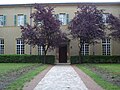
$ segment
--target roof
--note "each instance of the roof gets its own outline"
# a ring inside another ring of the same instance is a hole
[[[102,5],[100,4],[107,5],[111,4],[114,5],[120,5],[120,2],[76,2],[72,3],[74,2],[71,2],[67,3],[39,3],[37,4],[48,5],[54,5],[52,4],[57,5],[69,5],[73,4],[71,5],[76,4],[93,4]],[[0,4],[0,6],[6,7],[7,6],[32,6],[36,3],[32,3],[30,4]]]

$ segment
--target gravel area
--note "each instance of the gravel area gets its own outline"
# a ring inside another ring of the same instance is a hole
[[[45,76],[38,84],[34,89],[35,90],[88,90],[88,89],[79,76],[76,72],[72,67],[73,66],[67,65],[55,65],[55,66],[50,69],[50,70]]]

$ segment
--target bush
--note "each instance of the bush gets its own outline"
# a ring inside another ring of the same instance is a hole
[[[43,63],[44,58],[42,57],[44,56],[32,55],[0,55],[0,63]],[[46,58],[46,59],[45,63],[48,64],[54,64],[55,60],[55,56],[51,55],[47,55]]]
[[[94,56],[90,55],[92,56],[82,56],[82,62],[85,63],[120,63],[120,56],[101,56],[103,55],[96,56],[98,55]],[[79,56],[71,56],[71,60],[70,58],[71,62],[71,64],[78,64],[79,62]]]

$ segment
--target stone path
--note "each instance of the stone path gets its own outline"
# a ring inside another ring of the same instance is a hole
[[[67,65],[57,65],[53,67],[50,69],[50,70],[45,76],[38,84],[34,89],[35,90],[88,90],[88,89],[83,82],[79,76],[76,72],[72,67],[73,66]]]

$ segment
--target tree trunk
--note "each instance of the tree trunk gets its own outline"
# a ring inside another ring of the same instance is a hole
[[[82,57],[81,53],[82,47],[80,45],[79,50],[79,64],[83,63],[82,62]]]
[[[44,51],[44,60],[43,64],[47,63],[46,62],[46,51]]]
[[[41,46],[43,47],[44,54],[42,60],[43,58],[43,62],[41,63],[45,64],[46,58],[46,53],[45,46]]]
[[[44,48],[46,47],[45,45],[43,49],[44,49],[44,65],[46,62],[46,56],[49,46],[49,44],[46,49]]]
[[[93,55],[95,55],[95,45],[93,41]]]

